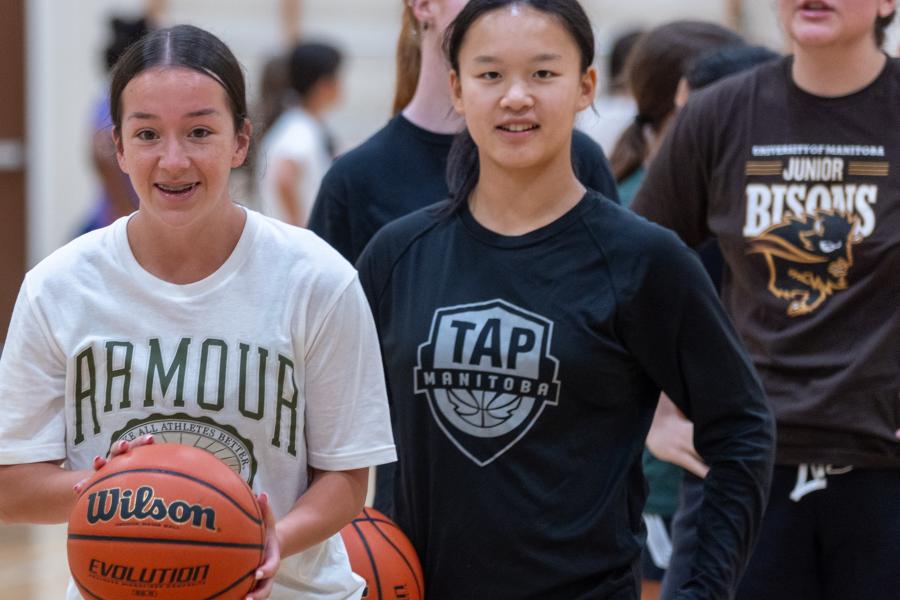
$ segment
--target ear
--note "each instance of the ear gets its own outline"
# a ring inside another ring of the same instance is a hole
[[[245,118],[241,128],[235,135],[235,141],[231,164],[232,168],[240,167],[245,161],[249,151],[250,143],[252,136],[252,125],[249,119]]]
[[[581,76],[580,84],[580,91],[577,103],[577,111],[583,110],[592,104],[595,98],[598,78],[597,70],[594,66],[590,66]]]
[[[896,0],[880,0],[879,6],[878,17],[886,17],[890,15],[895,12],[896,8]]]
[[[435,8],[434,3],[430,0],[408,0],[410,4],[413,13],[416,19],[423,28],[433,27],[435,20]]]
[[[461,96],[462,94],[460,78],[456,71],[451,69],[449,73],[449,81],[452,105],[457,114],[464,117],[464,107]]]
[[[124,156],[124,149],[120,134],[114,127],[111,133],[115,147],[116,153],[116,158],[119,168],[123,173],[128,174],[128,171],[126,167],[126,162]]]

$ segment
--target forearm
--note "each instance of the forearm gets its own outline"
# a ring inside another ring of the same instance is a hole
[[[725,435],[714,440],[698,440],[698,448],[709,464],[710,470],[704,482],[704,500],[699,510],[696,551],[693,557],[692,579],[676,598],[712,598],[727,597],[735,589],[753,549],[768,498],[772,471],[774,428],[771,420],[761,413],[755,419],[747,415]]]
[[[76,500],[73,487],[77,482],[91,475],[91,471],[73,471],[62,468],[57,464],[48,462],[0,466],[0,523],[35,523],[39,524],[58,523],[67,521]]]
[[[365,468],[347,471],[314,471],[313,480],[309,488],[298,500],[290,512],[277,522],[276,530],[282,558],[301,552],[327,539],[336,533],[362,510],[366,495],[368,479],[368,469]]]

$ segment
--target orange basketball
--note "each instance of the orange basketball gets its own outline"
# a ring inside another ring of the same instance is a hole
[[[243,599],[254,584],[254,573],[263,558],[265,528],[260,509],[252,492],[245,482],[218,458],[203,450],[178,444],[156,444],[138,447],[112,459],[87,482],[69,518],[67,547],[69,567],[82,595],[87,599],[152,598],[157,600],[198,598]]]
[[[410,541],[397,525],[382,513],[372,508],[364,508],[363,512],[340,531],[348,553],[352,570],[366,580],[367,588],[363,596],[364,600],[423,600],[424,590],[422,571],[418,557]]]

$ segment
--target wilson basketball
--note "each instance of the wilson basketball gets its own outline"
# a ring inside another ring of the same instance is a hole
[[[75,581],[85,599],[152,598],[157,600],[198,598],[243,599],[254,584],[254,574],[263,557],[265,528],[260,509],[252,492],[245,482],[227,466],[210,453],[200,449],[173,443],[141,446],[113,458],[87,482],[69,518],[67,550],[69,566]]]
[[[363,512],[340,531],[345,544],[353,571],[365,579],[368,586],[362,598],[368,600],[421,600],[425,597],[421,565],[411,542],[397,525],[382,513],[372,508],[364,508]]]

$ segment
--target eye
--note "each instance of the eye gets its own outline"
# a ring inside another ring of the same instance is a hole
[[[157,134],[152,130],[147,129],[143,129],[136,132],[135,137],[142,141],[151,141],[157,139]]]
[[[500,79],[501,77],[500,73],[495,71],[490,71],[482,73],[477,77],[487,80],[491,81]]]
[[[201,127],[197,127],[192,129],[190,133],[190,137],[197,138],[204,138],[212,134],[211,130]]]
[[[538,79],[549,79],[556,76],[556,73],[548,70],[539,70],[534,73],[534,77]]]

